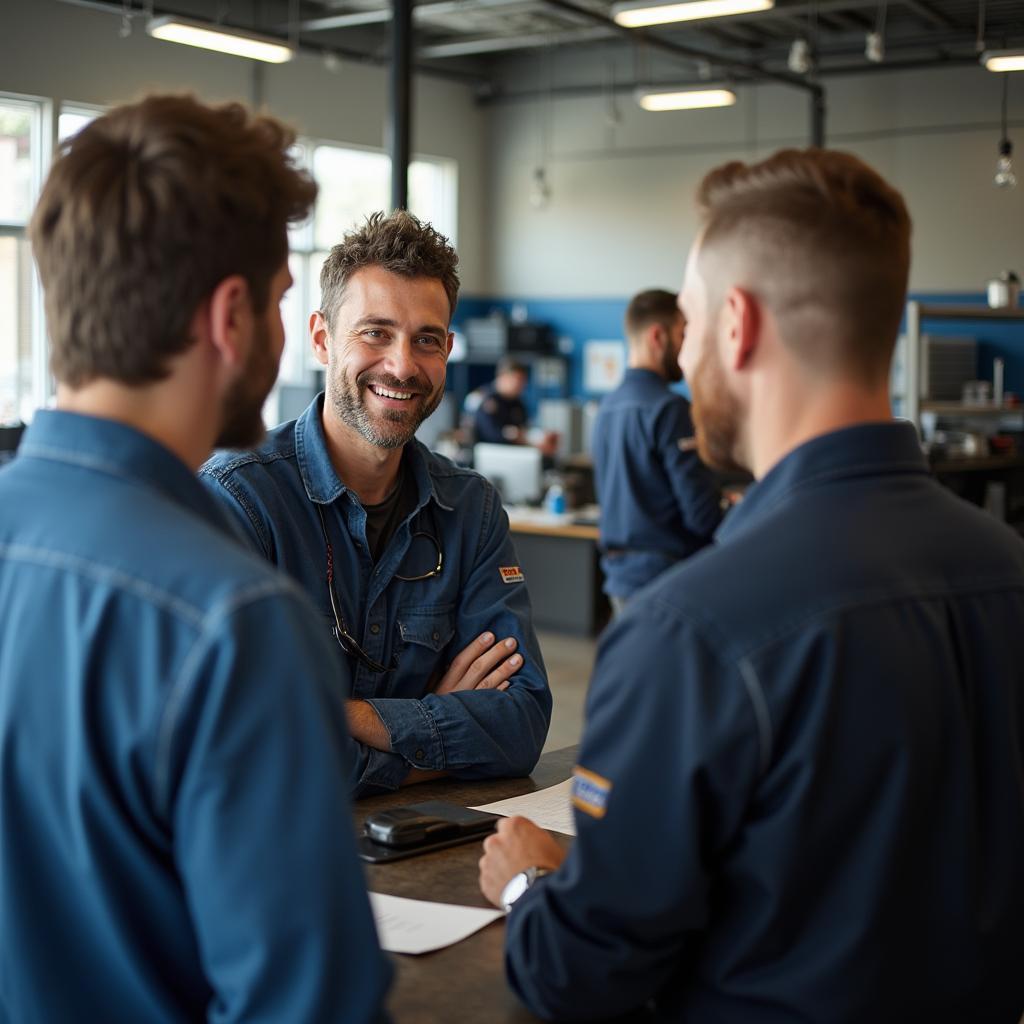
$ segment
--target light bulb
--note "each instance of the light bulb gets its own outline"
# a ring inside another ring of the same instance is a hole
[[[795,74],[806,74],[811,70],[812,60],[810,46],[807,40],[803,38],[796,38],[790,48],[787,63],[789,70]]]
[[[550,187],[547,180],[544,168],[539,166],[534,169],[532,183],[529,197],[531,206],[537,209],[541,209],[547,205],[551,195]]]
[[[1012,143],[1007,139],[1003,139],[1000,144],[994,183],[996,187],[1007,188],[1015,187],[1018,182],[1012,166]]]
[[[865,56],[867,60],[873,63],[882,63],[885,55],[884,40],[881,33],[875,31],[867,33],[865,41]]]

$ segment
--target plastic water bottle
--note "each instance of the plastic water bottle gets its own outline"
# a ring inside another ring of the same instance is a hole
[[[553,484],[548,489],[545,498],[545,507],[547,512],[554,515],[561,515],[565,513],[566,509],[566,505],[565,496],[563,488],[560,484]]]

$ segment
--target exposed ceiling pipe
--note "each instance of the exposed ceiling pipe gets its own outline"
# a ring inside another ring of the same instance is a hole
[[[560,99],[584,98],[604,96],[610,92],[631,95],[639,88],[647,88],[658,85],[645,79],[620,82],[611,87],[605,82],[556,87],[552,90],[544,89],[519,90],[512,92],[498,90],[478,100],[483,105],[496,105],[505,103],[532,102],[550,96]],[[918,60],[888,61],[882,65],[861,63],[818,68],[819,77],[847,76],[871,73],[881,73],[932,68],[940,64],[944,66],[977,66],[977,57],[953,57],[940,61],[932,59]],[[713,80],[694,78],[680,80],[671,84],[678,84],[681,88],[713,86],[717,83]],[[751,79],[743,79],[739,84],[752,85],[758,83]]]
[[[413,8],[413,19],[422,20],[461,14],[470,11],[496,11],[505,12],[521,9],[536,9],[539,0],[473,0],[472,4],[464,0],[439,0],[439,2],[419,4]],[[377,9],[325,16],[298,23],[300,31],[307,33],[386,22],[392,18],[390,6]],[[282,31],[288,26],[278,25]]]
[[[523,49],[537,48],[568,43],[588,42],[608,38],[613,34],[605,28],[570,29],[563,32],[543,32],[516,36],[496,37],[482,37],[474,39],[457,40],[449,43],[429,44],[418,48],[418,56],[422,59],[437,59]]]

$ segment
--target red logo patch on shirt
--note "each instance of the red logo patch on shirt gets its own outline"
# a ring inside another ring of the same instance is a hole
[[[503,582],[509,584],[524,582],[525,578],[520,566],[510,566],[508,567],[499,567],[499,573]]]

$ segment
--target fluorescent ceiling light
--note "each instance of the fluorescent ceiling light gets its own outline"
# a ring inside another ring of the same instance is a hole
[[[994,72],[1001,72],[1024,71],[1024,50],[996,50],[994,51],[985,51],[981,56],[981,61],[988,70]]]
[[[630,2],[613,4],[612,12],[615,22],[625,27],[632,28],[686,21],[708,19],[764,11],[774,7],[776,0],[689,0],[685,2],[656,5],[641,0]]]
[[[639,90],[636,95],[637,101],[642,108],[649,111],[661,111],[699,109],[730,106],[736,103],[736,94],[730,90],[725,89],[675,90]]]
[[[146,27],[147,33],[155,38],[271,63],[283,63],[292,59],[294,51],[291,47],[272,38],[235,29],[220,28],[214,25],[175,16],[167,16],[149,20]]]

